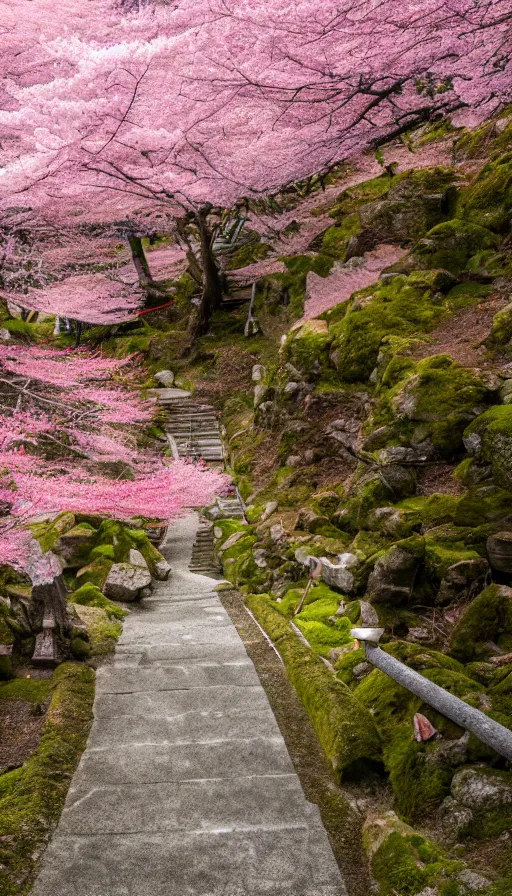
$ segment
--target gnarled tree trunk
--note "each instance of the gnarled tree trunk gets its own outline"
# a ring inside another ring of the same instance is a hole
[[[201,300],[196,312],[193,316],[191,324],[191,333],[193,340],[207,332],[213,312],[220,307],[223,296],[222,284],[218,268],[212,249],[212,233],[207,220],[209,209],[205,208],[196,213],[196,221],[199,232],[202,267],[202,291]]]

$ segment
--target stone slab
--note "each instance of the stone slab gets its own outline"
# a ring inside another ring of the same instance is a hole
[[[214,740],[210,742],[166,745],[148,743],[120,745],[114,750],[86,750],[74,778],[74,786],[84,790],[104,784],[122,783],[142,784],[212,778],[226,778],[270,774],[275,775],[292,774],[294,770],[283,740],[280,736],[264,738],[252,738],[248,740]]]
[[[295,774],[285,776],[258,776],[183,782],[136,785],[104,785],[87,791],[74,787],[69,793],[61,830],[63,835],[125,834],[138,832],[155,833],[184,830],[213,831],[220,829],[248,830],[296,823],[301,819],[305,824],[319,809],[305,802],[303,793]]]
[[[186,744],[198,741],[241,739],[250,731],[257,731],[260,737],[266,738],[278,735],[279,729],[269,706],[258,709],[249,706],[244,710],[187,712],[169,717],[163,716],[123,716],[111,718],[107,726],[102,718],[93,722],[88,744],[90,749],[117,749],[119,744]]]
[[[95,837],[60,837],[52,843],[42,872],[31,896],[347,896],[325,834],[317,827],[298,825],[257,831],[179,832],[175,834],[102,835]]]
[[[238,662],[171,665],[128,668],[105,667],[97,674],[97,694],[133,693],[154,691],[181,690],[185,688],[212,687],[225,685],[248,686],[258,686],[259,680],[253,665],[248,660]]]
[[[143,645],[136,645],[130,644],[118,645],[116,652],[116,664],[126,657],[137,657],[141,665],[157,662],[168,662],[172,663],[190,660],[216,660],[219,656],[219,645],[184,641],[180,644],[156,644],[145,649]],[[243,643],[240,640],[229,645],[224,644],[222,648],[222,657],[227,661],[229,661],[247,657]]]
[[[165,691],[130,694],[98,695],[95,701],[95,718],[100,719],[110,719],[122,716],[161,716],[170,717],[188,712],[224,712],[233,710],[258,709],[264,708],[269,705],[261,686],[249,687],[241,687],[231,686],[227,687],[199,688],[188,690]]]

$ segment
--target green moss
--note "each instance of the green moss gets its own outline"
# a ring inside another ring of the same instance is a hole
[[[0,777],[0,834],[3,844],[0,872],[0,890],[4,896],[24,896],[30,889],[36,868],[37,859],[47,841],[49,833],[59,818],[70,781],[86,742],[92,718],[92,708],[94,693],[94,672],[86,666],[67,663],[59,667],[51,679],[51,699],[39,746],[21,768]]]
[[[270,245],[264,242],[254,241],[243,246],[229,256],[226,265],[226,270],[237,270],[246,266],[254,263],[267,257],[270,250]]]
[[[365,845],[370,858],[371,870],[380,887],[381,896],[414,896],[421,893],[434,892],[442,896],[463,896],[463,891],[457,880],[457,876],[465,867],[463,863],[449,858],[447,854],[431,841],[398,820],[393,812],[367,823],[364,834]]]
[[[82,586],[67,598],[72,603],[84,606],[90,606],[100,608],[105,611],[108,617],[122,620],[128,613],[128,612],[104,596],[98,587],[90,583]]]
[[[347,246],[351,237],[359,232],[361,227],[358,215],[352,214],[344,217],[339,224],[329,227],[324,234],[322,239],[321,250],[323,254],[338,259],[345,260]]]
[[[485,413],[481,414],[465,431],[465,437],[475,434],[481,438],[481,448],[479,454],[479,460],[491,465],[494,483],[503,488],[512,488],[512,405],[498,405],[488,409]]]
[[[494,523],[509,518],[512,499],[512,493],[493,486],[474,486],[458,502],[455,514],[455,525],[459,527],[478,527],[485,523]]]
[[[8,682],[0,685],[0,700],[21,700],[40,704],[44,703],[50,694],[52,689],[52,683],[51,679],[20,678],[14,678]]]
[[[89,643],[83,638],[78,636],[71,639],[70,646],[71,652],[74,659],[83,661],[89,658],[91,649]]]
[[[510,222],[512,207],[512,153],[509,152],[487,163],[471,186],[462,191],[459,203],[459,214],[469,221],[477,223],[497,232],[507,232],[510,228]]]
[[[99,558],[115,561],[115,551],[113,545],[108,544],[106,545],[99,545],[92,549],[90,556],[92,560]]]
[[[302,372],[308,375],[317,374],[328,362],[328,353],[331,340],[327,324],[323,321],[314,319],[306,322],[298,329],[292,331],[284,346],[284,357]]]
[[[458,276],[463,271],[471,257],[476,253],[486,249],[496,248],[499,244],[497,236],[485,227],[455,218],[450,221],[445,222],[435,226],[417,245],[414,250],[414,258],[422,266],[429,268],[443,268]]]
[[[79,587],[86,584],[92,584],[101,589],[105,583],[113,564],[111,560],[99,558],[83,567],[77,573],[76,578]]]
[[[427,569],[431,576],[438,580],[442,579],[446,575],[448,568],[459,562],[478,558],[479,554],[474,550],[468,549],[462,542],[447,544],[439,541],[434,537],[426,536],[426,563]]]
[[[485,343],[490,347],[497,346],[504,346],[509,344],[512,338],[512,304],[509,304],[494,316],[490,333]]]
[[[495,642],[499,640],[500,636],[512,634],[512,599],[507,590],[498,585],[491,585],[472,601],[468,608],[453,630],[450,645],[452,655],[462,661],[468,662],[486,655],[484,644],[489,641]]]
[[[267,599],[261,596],[249,595],[246,600],[248,607],[272,639],[284,661],[288,677],[294,686],[311,719],[324,750],[339,778],[359,774],[368,766],[380,760],[380,745],[378,735],[370,714],[366,712],[343,683],[335,680],[320,658],[299,641],[285,619],[272,607]]]
[[[344,303],[346,312],[342,320],[329,326],[333,339],[331,352],[342,380],[349,382],[366,381],[375,367],[383,338],[390,336],[417,336],[418,332],[425,333],[434,328],[448,310],[429,286],[419,284],[402,275],[398,275],[390,281],[380,281],[377,285],[355,293],[349,303]]]
[[[394,433],[406,444],[418,444],[428,439],[442,456],[450,457],[462,448],[462,437],[467,424],[467,419],[473,408],[484,400],[488,392],[487,384],[471,370],[461,366],[446,355],[437,355],[425,359],[405,369],[404,378],[391,390],[383,394],[374,413],[375,422],[379,425],[394,424]]]
[[[330,271],[334,262],[334,257],[322,254],[315,254],[283,257],[282,260],[288,270],[284,273],[279,273],[263,279],[263,294],[270,300],[277,292],[289,305],[292,312],[298,318],[303,314],[306,289],[306,279],[309,271],[313,271],[320,276],[326,277]]]

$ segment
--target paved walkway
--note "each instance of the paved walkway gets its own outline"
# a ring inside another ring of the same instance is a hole
[[[61,820],[46,855],[31,896],[347,896],[316,806],[306,801],[264,691],[237,632],[212,588],[212,580],[187,570],[198,521],[195,513],[171,527],[165,552],[174,569],[169,581],[156,586],[153,596],[127,618],[114,661],[98,671],[94,722],[87,748],[72,783]]]

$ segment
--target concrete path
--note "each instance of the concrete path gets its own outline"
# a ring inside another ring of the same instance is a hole
[[[164,552],[174,568],[169,581],[156,586],[153,596],[127,618],[113,663],[98,671],[94,721],[87,748],[72,783],[60,823],[46,854],[31,896],[347,896],[316,806],[307,803],[264,691],[233,624],[212,588],[212,580],[187,570],[198,521],[195,513],[171,527]]]

